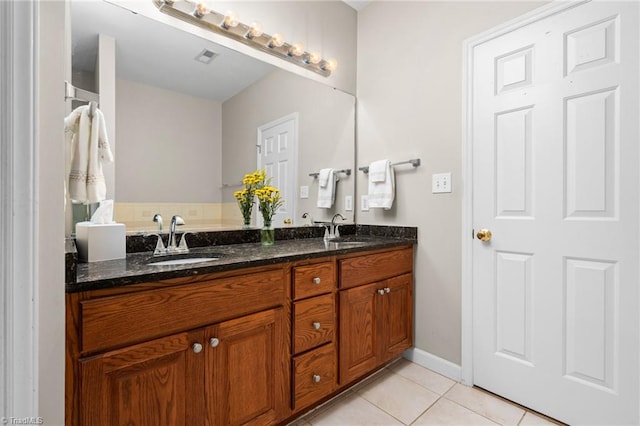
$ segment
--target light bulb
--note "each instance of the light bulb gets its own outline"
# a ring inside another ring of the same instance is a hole
[[[329,72],[335,71],[338,65],[337,60],[333,59],[329,59],[331,60],[325,60],[322,66],[320,67],[324,70],[331,71]]]
[[[268,46],[271,48],[277,47],[281,47],[284,43],[284,37],[281,33],[277,33],[272,36]]]
[[[246,35],[247,39],[248,38],[260,37],[263,33],[263,28],[261,23],[256,21],[253,21]]]
[[[288,52],[289,57],[290,56],[296,56],[296,57],[300,56],[305,53],[304,52],[304,45],[301,43],[294,43],[290,48]]]
[[[308,54],[306,58],[306,62],[309,63],[316,65],[322,60],[321,54],[320,53],[316,51],[317,52],[312,52]]]
[[[201,1],[196,4],[196,8],[194,11],[194,15],[199,18],[201,18],[211,10],[211,6],[210,1]]]
[[[239,24],[239,18],[237,14],[235,12],[231,11],[227,11],[224,17],[222,25],[225,29],[227,29],[235,27]]]

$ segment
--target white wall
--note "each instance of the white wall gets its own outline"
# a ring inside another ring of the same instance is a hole
[[[36,101],[36,167],[34,171],[37,181],[36,200],[32,200],[37,219],[37,255],[34,324],[36,359],[35,398],[38,412],[24,415],[41,416],[47,424],[55,425],[64,423],[64,358],[65,354],[64,265],[64,235],[64,143],[63,120],[66,112],[63,92],[65,73],[65,4],[61,1],[36,2],[38,10],[36,49],[37,70],[36,77],[37,96]]]
[[[374,1],[358,13],[358,58],[357,63],[358,129],[357,152],[358,165],[366,165],[374,160],[387,158],[394,162],[418,157],[422,159],[422,166],[414,170],[409,166],[398,166],[396,176],[397,193],[394,207],[389,211],[358,212],[357,221],[364,224],[390,224],[418,226],[419,241],[416,250],[415,295],[415,347],[458,365],[461,360],[461,230],[462,196],[461,172],[462,98],[462,42],[467,38],[540,6],[544,2],[406,2]],[[453,190],[452,194],[431,194],[431,174],[440,172],[452,172]],[[367,194],[367,179],[359,179],[357,194]]]
[[[116,86],[116,113],[118,149],[115,159],[116,179],[116,201],[123,202],[217,203],[221,201],[221,103],[131,81],[119,79]]]

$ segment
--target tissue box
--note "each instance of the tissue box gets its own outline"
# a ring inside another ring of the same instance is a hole
[[[126,228],[124,224],[115,223],[109,224],[96,224],[89,222],[80,222],[76,224],[76,243],[79,261],[91,262],[125,258],[126,254]]]

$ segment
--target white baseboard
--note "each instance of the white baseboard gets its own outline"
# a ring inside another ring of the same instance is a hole
[[[412,348],[404,352],[403,357],[417,364],[458,382],[461,382],[461,366],[458,365],[422,350],[417,348]]]

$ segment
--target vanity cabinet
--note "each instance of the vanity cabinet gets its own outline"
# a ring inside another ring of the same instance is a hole
[[[413,254],[411,248],[352,257],[340,261],[340,290],[339,294],[340,342],[340,385],[346,385],[396,357],[412,346],[413,326],[412,322],[413,300]]]
[[[67,374],[73,374],[73,381],[67,380],[67,424],[96,425],[133,424],[138,425],[179,424],[239,425],[248,423],[265,425],[276,424],[288,414],[290,373],[287,319],[284,307],[287,291],[284,267],[280,266],[240,275],[218,278],[214,276],[183,279],[123,287],[124,294],[106,295],[101,291],[67,295],[68,337]],[[104,336],[103,341],[93,337],[101,328]],[[150,326],[148,315],[158,324]],[[78,337],[69,339],[72,332]]]
[[[70,425],[272,425],[282,424],[336,394],[387,363],[412,345],[413,275],[413,247],[405,246],[343,254],[209,274],[146,282],[118,287],[67,294],[66,423]]]

